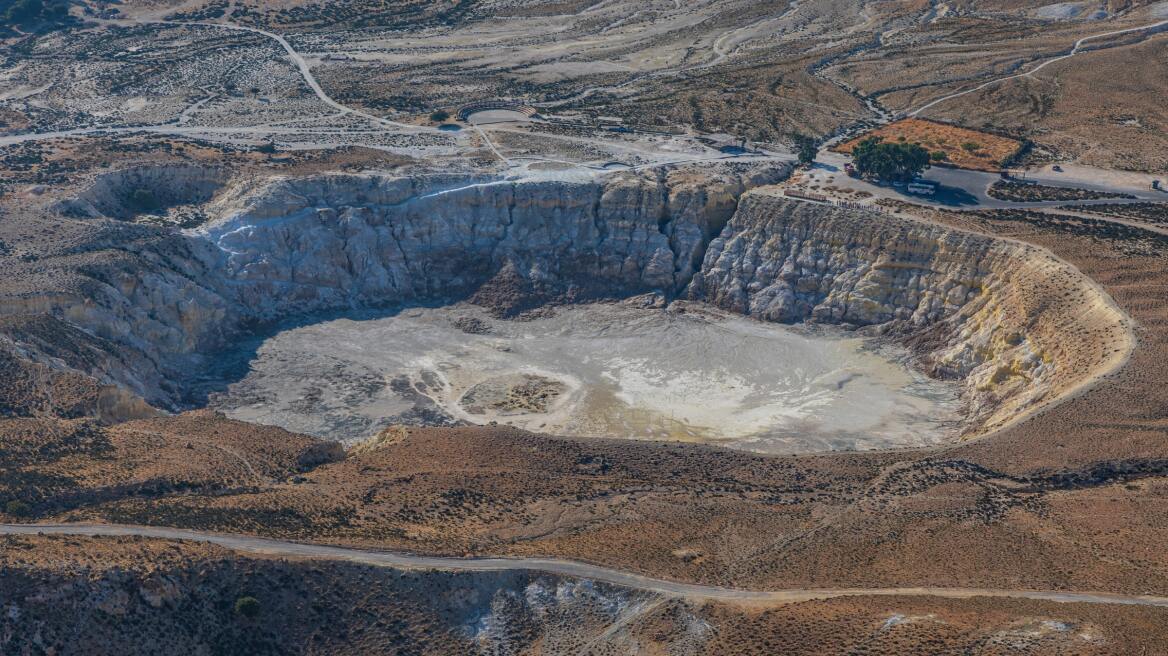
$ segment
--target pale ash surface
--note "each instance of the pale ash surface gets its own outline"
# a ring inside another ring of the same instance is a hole
[[[918,446],[944,441],[957,417],[957,387],[932,381],[867,346],[866,341],[838,329],[790,327],[717,312],[705,306],[688,304],[685,311],[637,308],[622,303],[559,307],[551,315],[524,321],[497,321],[475,306],[406,309],[391,317],[359,321],[341,319],[281,332],[261,345],[247,375],[211,402],[232,417],[344,441],[358,440],[391,423],[427,424],[496,422],[551,434],[706,442],[769,453]]]

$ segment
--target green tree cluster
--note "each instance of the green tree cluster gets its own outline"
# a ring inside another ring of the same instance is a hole
[[[899,143],[885,143],[878,137],[871,137],[860,142],[854,149],[852,154],[855,168],[862,176],[871,177],[887,182],[910,182],[930,166],[930,153],[919,144]]]
[[[818,152],[818,148],[815,138],[801,134],[796,134],[793,139],[797,154],[799,163],[803,165],[810,164],[815,161]]]
[[[31,509],[28,505],[22,501],[13,499],[6,502],[5,507],[5,513],[15,516],[23,516],[28,515]]]
[[[0,8],[3,8],[0,17],[5,28],[29,23],[39,20],[60,21],[68,16],[68,2],[64,0],[22,0],[12,0],[11,3],[0,1]]]

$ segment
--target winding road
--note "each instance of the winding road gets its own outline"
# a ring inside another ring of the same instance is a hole
[[[1068,59],[1079,53],[1085,43],[1101,38],[1134,32],[1154,29],[1168,25],[1168,19],[1151,24],[1086,36],[1076,41],[1069,53],[1052,58],[1025,72],[991,80],[966,90],[947,95],[929,102],[906,114],[914,117],[926,110],[939,104],[958,97],[984,89],[995,84],[1024,77],[1029,77],[1051,64]]]
[[[915,587],[871,588],[819,588],[760,591],[669,581],[575,561],[547,558],[464,558],[429,556],[301,543],[255,537],[162,527],[76,523],[72,524],[0,524],[0,535],[116,536],[189,541],[216,545],[243,553],[289,558],[323,559],[405,570],[439,570],[473,572],[532,571],[596,581],[645,592],[700,601],[764,604],[782,604],[845,597],[880,596],[927,596],[954,599],[981,597],[1026,599],[1064,603],[1084,603],[1168,607],[1168,597],[1094,592]]]
[[[161,20],[153,19],[99,19],[98,23],[115,26],[139,25],[195,27],[253,33],[275,41],[282,48],[308,88],[320,102],[335,111],[327,118],[337,118],[348,115],[364,118],[376,124],[367,129],[322,126],[316,127],[277,127],[277,123],[240,126],[189,126],[191,115],[217,96],[212,94],[200,99],[184,109],[174,121],[153,125],[123,125],[84,127],[48,132],[32,132],[0,135],[0,148],[26,142],[76,137],[145,133],[205,137],[209,136],[269,138],[282,135],[302,137],[309,136],[333,137],[333,141],[313,146],[328,148],[340,146],[345,138],[358,138],[389,134],[437,134],[442,131],[435,127],[397,122],[345,105],[328,95],[313,73],[307,60],[280,34],[259,28],[222,22]],[[635,170],[671,165],[728,159],[790,161],[791,156],[766,154],[755,156],[696,154],[690,157],[659,159],[672,153],[632,147],[602,139],[575,138],[562,135],[544,134],[541,138],[585,143],[603,150],[633,151],[655,161],[628,168]],[[528,160],[560,163],[593,170],[603,170],[602,166],[532,155],[510,158],[493,142],[486,129],[475,123],[473,128],[487,148],[508,168],[522,168],[515,160]],[[799,3],[795,2],[781,18],[791,13]]]
[[[284,37],[276,33],[257,28],[228,23],[152,20],[132,21],[106,20],[102,22],[118,25],[126,23],[160,25],[216,28],[255,33],[275,40],[285,51],[291,61],[295,65],[304,81],[321,102],[344,114],[353,114],[384,125],[415,132],[436,132],[435,128],[405,124],[393,121],[358,110],[339,103],[327,94],[316,79],[304,57],[298,53]]]
[[[281,35],[262,29],[228,23],[188,21],[102,19],[95,22],[115,26],[138,25],[152,25],[214,28],[259,34],[275,41],[281,46],[307,86],[321,102],[336,111],[335,117],[350,115],[361,117],[398,132],[417,133],[438,133],[436,128],[397,122],[347,106],[335,100],[324,91],[303,56]],[[125,134],[148,132],[167,134],[193,134],[226,133],[253,134],[257,136],[278,134],[282,132],[269,126],[253,126],[187,127],[191,112],[215,97],[211,95],[186,108],[173,122],[159,125],[118,126],[77,128],[59,131],[18,133],[0,136],[0,147],[26,142],[79,136]],[[298,129],[288,129],[287,134],[312,134],[314,130]],[[363,131],[344,130],[331,133],[337,134],[359,134]]]

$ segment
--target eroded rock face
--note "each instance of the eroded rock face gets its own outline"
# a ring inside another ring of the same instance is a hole
[[[712,243],[690,291],[690,297],[765,320],[787,322],[814,321],[838,324],[869,325],[901,320],[919,326],[944,318],[982,294],[982,285],[1011,258],[1012,247],[985,237],[856,210],[848,210],[757,195],[748,197],[726,230]]]
[[[781,179],[788,172],[782,166],[727,167],[645,173],[622,173],[586,182],[541,181],[511,182],[438,176],[324,175],[238,186],[205,208],[217,218],[201,230],[186,235],[121,224],[96,224],[83,244],[49,263],[50,279],[68,278],[65,290],[38,289],[5,299],[4,315],[48,314],[100,342],[62,355],[36,345],[20,347],[25,356],[125,386],[155,404],[172,408],[182,400],[184,381],[206,369],[210,357],[252,326],[323,311],[465,298],[498,276],[513,277],[517,294],[539,300],[629,296],[654,290],[671,296],[686,286],[708,244],[733,213],[739,196],[749,188]],[[484,293],[484,304],[498,300]]]
[[[1082,385],[1123,359],[1133,343],[1125,315],[1081,273],[1041,249],[890,215],[804,203],[758,193],[745,196],[736,214],[710,248],[687,293],[690,297],[765,320],[878,326],[881,332],[898,335],[915,346],[922,366],[933,376],[963,380],[971,420],[967,430],[971,435],[991,430]]]
[[[662,176],[629,174],[614,176],[601,183],[468,181],[443,178],[388,178],[376,176],[328,176],[282,181],[242,199],[204,234],[226,253],[226,275],[237,287],[243,305],[264,319],[320,309],[459,297],[470,293],[501,272],[518,277],[534,293],[582,298],[620,296],[654,290],[671,294],[688,284],[708,243],[733,213],[738,196],[748,187],[778,179],[784,172],[762,168],[748,171],[695,174],[678,170]]]
[[[974,424],[983,430],[1076,389],[1126,356],[1132,340],[1122,312],[1082,274],[1039,249],[896,217],[783,199],[750,189],[780,179],[785,169],[724,167],[613,175],[591,181],[502,181],[433,176],[326,175],[237,186],[205,208],[216,219],[190,235],[138,227],[98,228],[86,240],[48,262],[29,266],[28,284],[41,287],[3,299],[4,315],[44,314],[79,334],[67,349],[6,331],[5,344],[22,357],[130,389],[158,406],[177,406],[183,399],[185,381],[204,370],[216,352],[256,325],[328,310],[469,298],[509,311],[533,302],[658,294],[667,297],[687,296],[765,320],[875,326],[916,346],[921,366],[935,376],[963,379]]]

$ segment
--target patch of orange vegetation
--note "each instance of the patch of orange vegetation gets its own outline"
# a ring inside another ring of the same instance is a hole
[[[1020,141],[983,132],[937,122],[914,118],[906,118],[868,132],[835,148],[837,152],[850,153],[859,142],[871,136],[878,136],[889,142],[904,141],[918,143],[931,152],[942,151],[946,156],[945,162],[959,168],[992,171],[1000,169],[1003,162],[1018,151],[1022,145]]]

